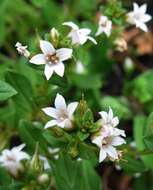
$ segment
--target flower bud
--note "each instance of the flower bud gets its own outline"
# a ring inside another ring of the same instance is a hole
[[[50,32],[51,37],[52,41],[52,43],[56,46],[58,42],[59,34],[59,32],[54,28],[52,28]]]
[[[31,169],[32,171],[37,173],[38,172],[42,172],[43,170],[43,166],[44,168],[43,161],[40,159],[39,154],[39,150],[38,152],[39,146],[40,145],[36,144],[35,152],[32,158],[31,163]]]
[[[49,177],[48,174],[44,173],[38,176],[38,183],[41,184],[47,183],[49,181]]]

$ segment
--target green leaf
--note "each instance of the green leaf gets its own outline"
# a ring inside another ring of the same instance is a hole
[[[104,96],[106,97],[103,97],[101,101],[101,105],[102,109],[107,109],[108,111],[110,105],[111,107],[115,113],[119,118],[123,118],[126,119],[130,118],[132,114],[129,108],[129,104],[127,100],[128,99],[126,99],[122,97]]]
[[[95,89],[100,88],[102,84],[101,83],[100,75],[92,75],[92,78],[91,75],[80,75],[74,74],[70,76],[70,80],[72,84],[77,86],[78,87],[82,89]]]
[[[143,151],[146,147],[144,143],[144,140],[143,139],[145,134],[144,134],[146,126],[147,126],[147,121],[146,117],[142,116],[136,116],[134,120],[134,137],[136,144],[137,148],[139,151]],[[153,164],[152,159],[153,161],[153,155],[142,155],[141,158],[143,161],[146,167],[153,169]]]
[[[153,134],[151,135],[145,136],[144,139],[144,143],[149,150],[153,151]]]
[[[122,167],[127,173],[132,173],[143,172],[147,169],[146,168],[144,164],[141,160],[137,160],[136,158],[128,156],[126,156],[123,158],[127,161],[121,161],[120,163]]]
[[[39,142],[40,151],[44,153],[45,152],[47,152],[47,145],[46,141],[43,136],[42,134],[43,130],[44,129],[39,128],[35,125],[27,121],[23,120],[21,120],[19,124],[19,125],[18,129],[19,133],[20,136],[23,141],[24,142],[25,142],[28,148],[31,153],[34,153],[35,147],[37,142]]]
[[[17,92],[12,86],[5,82],[0,80],[0,101],[2,101],[6,100],[11,97],[17,94]]]
[[[126,84],[125,91],[126,94],[131,96],[131,95],[138,99],[141,103],[146,103],[152,100],[153,98],[153,88],[149,85],[153,83],[153,70],[150,70],[146,72],[138,76],[138,77],[131,81]]]
[[[77,189],[82,190],[86,189],[87,190],[94,190],[92,189],[100,190],[101,188],[100,179],[94,170],[93,166],[91,165],[89,161],[86,160],[82,161],[72,160],[71,157],[70,157],[66,155],[63,155],[54,163],[53,168],[54,171],[57,188],[59,190],[75,190]],[[82,177],[77,177],[80,176]]]
[[[34,98],[33,99],[34,93],[31,84],[28,79],[24,76],[15,72],[9,71],[7,72],[6,73],[6,81],[13,86],[16,91],[18,92],[18,94],[12,98],[13,102],[13,107],[14,107],[16,112],[14,117],[16,118],[16,124],[17,126],[17,122],[22,118],[28,118],[32,116],[32,110],[33,110],[35,105]]]

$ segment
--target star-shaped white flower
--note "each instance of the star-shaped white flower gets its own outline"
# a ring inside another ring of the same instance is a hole
[[[104,111],[99,112],[100,116],[101,114],[102,120],[102,124],[103,126],[107,126],[110,127],[108,126],[115,127],[119,124],[119,120],[118,117],[114,117],[113,112],[111,108],[110,107],[108,113]]]
[[[100,149],[99,158],[99,162],[101,162],[105,159],[108,158],[112,160],[116,160],[120,157],[118,157],[118,152],[116,148],[114,147],[119,146],[125,143],[125,140],[119,136],[109,136],[109,135],[105,137],[104,137],[100,135],[101,136],[98,136],[94,138],[93,138],[92,142],[97,145]]]
[[[68,33],[68,38],[69,36],[72,40],[72,44],[82,45],[88,40],[92,41],[95,44],[97,44],[96,40],[90,36],[88,35],[92,32],[90,31],[92,30],[85,28],[78,29],[80,28],[75,24],[72,22],[65,22],[62,24],[68,26],[72,28],[69,34]]]
[[[7,149],[3,150],[1,155],[0,156],[0,161],[1,165],[7,169],[9,173],[16,177],[19,174],[17,173],[23,169],[23,166],[21,162],[23,160],[28,159],[30,158],[28,154],[25,152],[21,150],[26,146],[24,144],[20,144],[22,145],[15,147],[10,150]]]
[[[30,53],[27,49],[27,46],[23,46],[20,42],[18,42],[15,44],[16,50],[17,48],[18,53],[26,57],[27,59],[30,55]]]
[[[42,109],[47,115],[53,117],[51,118],[55,118],[54,119],[46,123],[45,128],[47,128],[52,127],[56,125],[62,128],[72,128],[72,126],[73,114],[76,109],[78,105],[78,102],[74,102],[70,103],[67,107],[65,100],[63,96],[59,94],[57,94],[55,100],[55,108],[51,107],[47,107]]]
[[[100,116],[101,114],[102,119],[99,121],[102,126],[101,131],[103,137],[105,137],[109,135],[109,136],[111,135],[116,136],[120,135],[124,137],[126,136],[124,130],[123,130],[116,128],[115,127],[119,124],[119,120],[118,117],[114,117],[113,112],[111,108],[110,107],[108,113],[104,111],[99,112]]]
[[[100,16],[98,29],[96,33],[96,36],[101,35],[99,34],[105,33],[107,36],[108,38],[111,34],[112,28],[112,21],[110,20],[105,16]]]
[[[72,54],[72,49],[68,48],[61,48],[56,50],[50,42],[44,40],[40,40],[40,46],[42,53],[43,54],[38,54],[34,56],[30,59],[30,63],[32,63],[38,65],[45,64],[45,70],[44,72],[47,79],[48,80],[50,79],[54,71],[57,75],[63,77],[64,73],[64,69],[65,69],[63,62],[64,61],[70,58],[71,58]]]
[[[147,6],[148,5],[144,4],[139,7],[137,3],[133,3],[133,8],[134,10],[128,13],[127,16],[127,21],[131,24],[137,25],[135,26],[141,29],[146,32],[148,31],[147,25],[145,23],[151,20],[151,16],[148,14],[146,14]]]

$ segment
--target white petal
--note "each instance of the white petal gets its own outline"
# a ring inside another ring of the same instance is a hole
[[[55,108],[49,107],[44,108],[42,109],[44,113],[48,115],[49,116],[54,117],[52,118],[57,118],[57,110]]]
[[[58,124],[57,120],[52,120],[48,122],[47,122],[44,128],[46,129],[54,126]]]
[[[70,27],[75,30],[78,30],[79,28],[75,23],[71,22],[65,22],[61,25],[65,25]]]
[[[113,112],[111,108],[109,106],[109,110],[108,115],[109,119],[113,119]]]
[[[147,25],[143,23],[141,23],[138,25],[136,26],[138,27],[145,32],[149,31],[148,30]]]
[[[62,110],[60,109],[64,109],[65,111],[66,107],[66,103],[65,100],[63,96],[59,94],[57,94],[55,100],[55,106],[56,108]]]
[[[110,157],[114,159],[117,159],[118,158],[118,154],[116,149],[112,146],[110,146],[105,149],[105,150]]]
[[[59,127],[64,128],[67,121],[67,119],[65,119],[65,120],[57,124]]]
[[[147,4],[144,4],[139,7],[139,12],[140,10],[141,14],[145,14],[147,10]]]
[[[91,32],[91,30],[86,28],[81,28],[83,29],[79,29],[79,32],[81,35],[85,35],[86,36],[90,34]]]
[[[138,4],[137,3],[133,3],[134,12],[136,12],[139,8]]]
[[[45,55],[51,54],[51,55],[55,53],[55,49],[51,43],[47,41],[43,40],[40,40],[40,47],[42,51]]]
[[[99,34],[103,33],[103,28],[102,27],[98,27],[97,31],[95,35],[96,36],[101,35]]]
[[[101,147],[102,143],[102,137],[100,136],[93,138],[92,143],[96,144],[97,146]]]
[[[68,35],[68,37],[70,37],[72,41],[72,44],[81,44],[80,40],[80,36],[78,32],[79,31],[71,31]]]
[[[106,113],[108,112],[103,111],[99,112],[99,113],[104,121],[105,123],[107,120],[108,114]]]
[[[46,60],[44,54],[38,54],[34,56],[30,59],[30,63],[32,63],[38,65],[45,64],[46,62]]]
[[[48,80],[50,79],[52,75],[54,70],[53,71],[53,66],[49,64],[46,64],[45,67],[44,73],[46,77],[47,81]]]
[[[21,151],[25,146],[25,144],[22,144],[16,147],[14,147],[13,146],[12,151]]]
[[[99,163],[103,161],[106,157],[107,156],[106,152],[102,149],[100,149],[99,158]]]
[[[113,127],[115,127],[119,124],[119,120],[118,117],[114,117],[112,120],[113,124]]]
[[[69,116],[73,116],[72,115],[76,109],[78,105],[78,102],[73,102],[69,104],[67,108]]]
[[[57,74],[62,77],[63,77],[65,68],[63,63],[61,62],[57,63],[54,67],[54,70],[56,73]]]
[[[118,146],[121,145],[125,143],[125,140],[123,138],[119,137],[115,137],[112,139],[112,143],[110,143],[114,146]]]
[[[152,17],[148,14],[147,14],[143,15],[143,17],[141,19],[142,22],[149,22],[147,21],[151,20]]]
[[[116,136],[120,136],[120,135],[124,137],[126,137],[125,131],[117,128],[113,128],[114,130],[113,131],[113,135]]]
[[[92,37],[88,36],[87,39],[88,39],[94,43],[96,46],[97,44],[96,40]]]
[[[56,51],[57,57],[59,57],[60,61],[64,61],[70,58],[71,58],[72,54],[72,49],[68,48],[61,48],[57,50]]]

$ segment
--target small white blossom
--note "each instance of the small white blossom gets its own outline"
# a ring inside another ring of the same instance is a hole
[[[21,43],[17,42],[15,45],[16,48],[19,54],[24,55],[27,59],[30,55],[30,53],[27,49],[27,46],[23,46]]]
[[[88,35],[92,32],[90,31],[92,30],[85,28],[78,29],[80,28],[75,24],[72,22],[65,22],[62,24],[68,26],[72,28],[69,34],[68,33],[68,38],[69,36],[72,40],[72,44],[82,45],[88,40],[92,41],[95,44],[97,44],[96,40],[90,36]]]
[[[72,49],[68,48],[61,48],[56,50],[50,42],[44,40],[40,40],[40,48],[42,52],[42,54],[38,54],[34,56],[30,59],[30,63],[32,63],[38,65],[45,64],[45,68],[44,73],[48,81],[50,79],[54,71],[57,75],[63,77],[64,73],[64,69],[65,69],[63,62],[64,61],[70,58],[71,58],[72,54]]]
[[[102,126],[101,131],[103,137],[110,136],[108,135],[118,136],[120,135],[124,137],[126,136],[124,130],[123,130],[116,128],[115,127],[119,124],[119,120],[117,116],[115,117],[114,118],[113,112],[111,108],[110,107],[108,113],[104,111],[99,112],[99,114],[100,114],[102,118],[99,122]]]
[[[23,170],[23,166],[21,162],[23,160],[28,159],[30,158],[28,154],[25,152],[21,150],[26,146],[24,144],[20,144],[22,145],[15,147],[10,150],[6,149],[2,151],[2,153],[0,157],[0,161],[1,165],[7,169],[9,173],[16,177],[17,176],[19,171]]]
[[[111,34],[112,28],[112,21],[110,20],[105,16],[100,16],[98,29],[96,33],[96,36],[101,35],[99,34],[105,33],[107,36],[108,38]]]
[[[146,14],[147,6],[148,5],[144,4],[139,7],[137,3],[133,3],[133,8],[134,10],[128,13],[127,16],[127,20],[130,24],[137,25],[135,26],[141,29],[146,32],[148,31],[147,25],[145,23],[151,20],[151,16],[148,14]]]
[[[62,128],[72,128],[72,126],[73,114],[76,109],[78,105],[78,102],[74,102],[70,103],[67,107],[65,100],[63,96],[59,94],[57,94],[55,100],[55,108],[51,107],[47,107],[42,109],[45,113],[53,118],[55,118],[54,119],[46,123],[45,128],[47,128],[52,127],[56,125]]]
[[[109,136],[109,135],[104,137],[101,135],[99,136],[98,136],[94,138],[93,138],[92,142],[97,145],[100,149],[99,158],[99,162],[102,162],[104,159],[109,158],[109,159],[114,161],[115,160],[119,159],[118,152],[115,147],[118,146],[119,146],[125,143],[125,140],[119,136]]]

